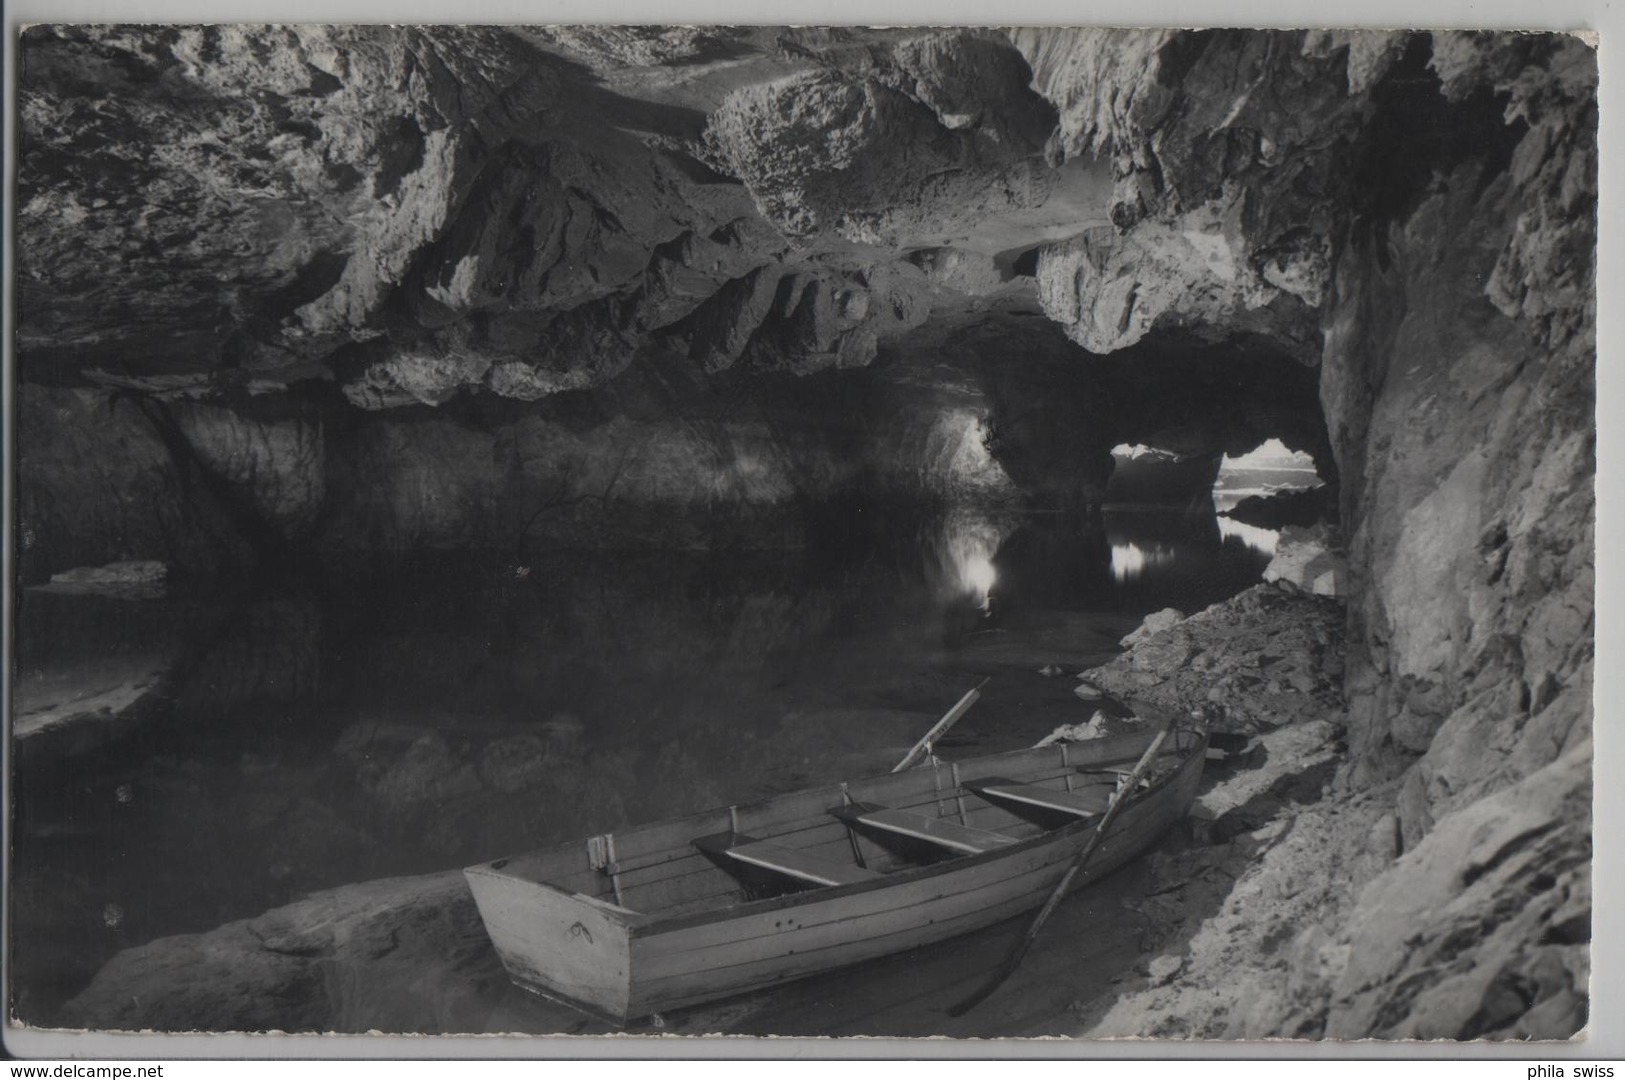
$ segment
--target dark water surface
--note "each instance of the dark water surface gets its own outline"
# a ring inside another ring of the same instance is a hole
[[[1049,662],[1071,673],[1104,659],[1145,613],[1171,605],[1190,612],[1253,584],[1268,560],[1268,534],[1223,535],[1215,518],[1145,511],[1108,513],[1102,530],[1054,518],[959,512],[906,524],[851,521],[806,551],[763,553],[561,554],[520,567],[478,558],[440,558],[383,579],[275,583],[231,600],[130,601],[25,593],[18,616],[18,708],[63,683],[94,681],[98,668],[154,662],[168,669],[164,703],[141,722],[70,754],[21,743],[16,759],[13,920],[17,1007],[23,1019],[44,1023],[115,951],[166,935],[204,931],[337,884],[469,865],[549,842],[886,769],[969,687],[993,678],[942,754],[966,756],[1029,745],[1058,724],[1085,721],[1093,709],[1071,695],[1074,680],[1037,674]]]

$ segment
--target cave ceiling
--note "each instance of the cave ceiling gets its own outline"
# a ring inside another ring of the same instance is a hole
[[[1370,132],[1393,83],[1424,81],[1434,111],[1452,108],[1427,63],[1426,35],[729,28],[37,27],[22,37],[17,250],[19,371],[33,383],[119,387],[162,398],[236,401],[287,394],[371,412],[481,398],[533,403],[607,386],[631,370],[660,370],[687,387],[900,364],[891,385],[949,395],[976,387],[1017,427],[1026,392],[1100,421],[1095,440],[1149,442],[1182,453],[1237,451],[1271,433],[1330,462],[1313,386],[1334,241],[1353,215],[1384,212],[1350,196],[1349,170],[1370,167]]]

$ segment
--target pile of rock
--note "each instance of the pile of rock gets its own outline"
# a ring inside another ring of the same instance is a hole
[[[1263,584],[1186,618],[1173,608],[1154,613],[1121,641],[1127,650],[1109,663],[1082,673],[1086,683],[1122,700],[1140,699],[1157,708],[1178,714],[1205,713],[1216,730],[1255,734],[1340,709],[1343,669],[1343,605],[1335,600]]]

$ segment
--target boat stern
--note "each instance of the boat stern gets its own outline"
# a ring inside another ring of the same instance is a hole
[[[629,940],[630,912],[594,898],[569,892],[507,872],[507,859],[467,868],[464,873],[489,936],[504,967],[517,984],[536,993],[617,1022],[625,1022],[630,1004],[631,972]]]

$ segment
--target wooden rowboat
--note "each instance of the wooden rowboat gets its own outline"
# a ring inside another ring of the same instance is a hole
[[[976,930],[1042,905],[1098,824],[1117,783],[1150,744],[1148,732],[930,765],[578,840],[464,871],[490,937],[510,977],[523,988],[618,1022],[768,987]],[[1201,779],[1207,733],[1181,728],[1166,741],[1150,775],[1122,800],[1122,806],[1078,884],[1097,879],[1136,856],[1187,813]]]

